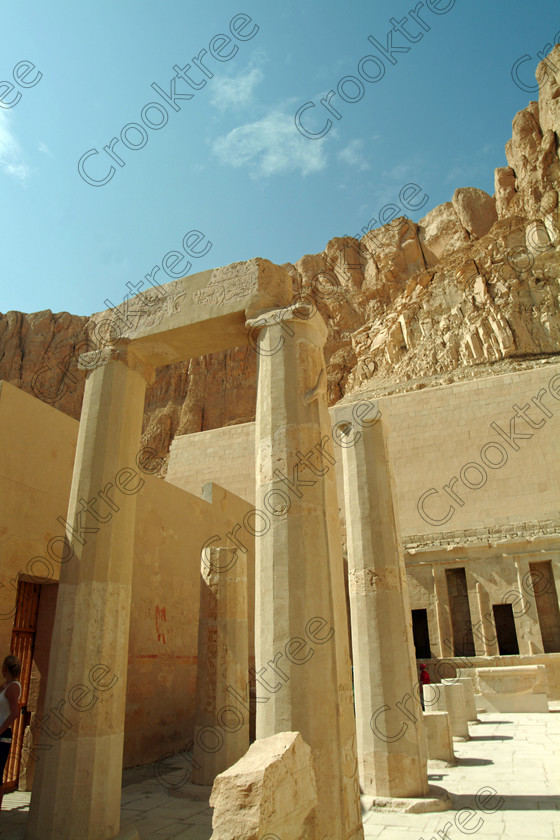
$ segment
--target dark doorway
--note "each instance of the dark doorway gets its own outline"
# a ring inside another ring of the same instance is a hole
[[[429,637],[427,609],[416,609],[412,611],[413,638],[417,659],[427,659],[431,658],[430,642]]]
[[[499,650],[499,655],[512,655],[519,654],[519,650],[514,618],[512,604],[503,604],[493,605],[493,611]]]
[[[446,569],[446,575],[453,641],[453,656],[475,656],[475,649],[472,628],[465,568],[457,568],[453,569]]]
[[[560,652],[560,611],[555,583],[550,560],[541,562],[529,563],[533,589],[535,596],[539,622],[543,644],[544,653]]]
[[[22,690],[20,699],[21,707],[21,714],[12,726],[12,746],[4,773],[4,792],[10,792],[16,790],[18,786],[25,729],[29,722],[27,707],[33,660],[38,612],[41,589],[40,585],[30,582],[19,580],[17,590],[16,611],[13,625],[11,645],[11,653],[17,656],[21,663],[21,673],[19,679]]]

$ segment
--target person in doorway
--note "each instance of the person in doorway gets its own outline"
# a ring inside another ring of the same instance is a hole
[[[420,667],[420,679],[421,697],[421,701],[422,709],[425,710],[424,691],[424,686],[430,684],[430,676],[426,666],[424,663],[421,663],[419,667]]]
[[[0,784],[0,810],[1,808],[4,789],[3,784],[3,778],[4,770],[10,750],[12,741],[11,725],[17,719],[20,709],[21,685],[18,680],[21,670],[21,666],[17,657],[10,655],[4,659],[2,667],[2,674],[4,678],[4,682],[0,690]]]

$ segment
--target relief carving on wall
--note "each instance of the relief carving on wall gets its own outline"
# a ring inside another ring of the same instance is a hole
[[[255,284],[254,275],[248,273],[244,276],[238,274],[234,276],[222,276],[212,277],[211,281],[205,288],[197,290],[193,294],[193,299],[196,303],[220,305],[248,297],[253,293]]]

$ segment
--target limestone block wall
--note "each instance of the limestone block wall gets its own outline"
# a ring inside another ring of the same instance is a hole
[[[176,436],[171,445],[168,469],[166,476],[168,482],[197,495],[206,481],[213,481],[253,503],[255,499],[254,455],[255,445],[255,422],[250,422],[192,434]]]
[[[520,534],[526,523],[558,521],[560,504],[560,474],[556,466],[560,459],[560,365],[544,362],[537,368],[380,398],[378,404],[388,431],[390,452],[395,478],[401,536],[408,541],[428,536],[432,542],[450,531],[465,532],[521,525]],[[167,481],[196,493],[203,481],[212,479],[250,501],[254,501],[254,423],[176,437],[171,448]],[[339,474],[342,460],[338,457],[336,467]],[[529,406],[525,420],[522,415],[525,406]]]
[[[560,364],[544,364],[538,368],[380,399],[380,408],[389,426],[391,455],[395,471],[402,536],[423,535],[454,530],[467,531],[506,524],[558,519],[560,495],[560,476],[557,469],[560,453]],[[529,406],[526,420],[515,414]],[[437,491],[420,502],[423,495],[432,489]],[[497,467],[488,466],[489,462],[504,465]],[[533,400],[542,404],[542,412]],[[438,525],[429,519],[442,521]],[[487,446],[494,441],[498,446]]]

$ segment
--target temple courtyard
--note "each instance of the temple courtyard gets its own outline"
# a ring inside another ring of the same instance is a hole
[[[560,702],[552,701],[549,714],[479,714],[479,724],[469,724],[470,740],[466,742],[453,741],[458,764],[452,768],[435,761],[429,761],[429,779],[431,784],[443,787],[452,795],[453,809],[445,812],[426,814],[383,813],[375,810],[364,813],[364,838],[380,838],[384,840],[455,840],[463,836],[476,836],[478,840],[497,840],[504,837],[537,840],[560,837]],[[211,788],[188,784],[173,791],[163,788],[154,777],[153,764],[124,771],[122,797],[122,822],[137,829],[140,840],[210,840],[212,811],[208,804]],[[0,829],[2,840],[23,840],[30,797],[30,792],[15,792],[5,797]],[[178,785],[184,776],[184,765],[176,755]],[[368,806],[367,797],[363,797],[364,808]]]

